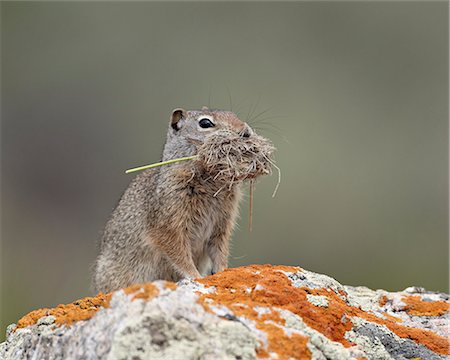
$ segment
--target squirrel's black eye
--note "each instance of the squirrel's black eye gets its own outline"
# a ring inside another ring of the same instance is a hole
[[[203,118],[199,120],[199,126],[202,128],[210,128],[215,126],[213,122],[209,119],[207,118]]]

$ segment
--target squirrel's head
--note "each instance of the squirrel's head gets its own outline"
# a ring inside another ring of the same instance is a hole
[[[245,138],[249,138],[253,133],[253,132],[249,125],[242,121],[231,111],[215,110],[204,107],[200,110],[191,110],[187,111],[180,108],[173,110],[170,120],[170,125],[173,132],[177,135],[186,137],[195,142],[203,142],[210,134],[223,130],[233,132]]]
[[[169,132],[173,143],[181,143],[173,140],[177,138],[191,144],[195,147],[196,161],[202,169],[219,180],[228,181],[240,181],[254,178],[271,172],[271,158],[274,148],[269,140],[255,133],[248,124],[242,121],[232,111],[214,110],[204,107],[200,110],[194,110],[186,111],[179,108],[174,110],[171,115]],[[182,154],[185,156],[193,154]]]

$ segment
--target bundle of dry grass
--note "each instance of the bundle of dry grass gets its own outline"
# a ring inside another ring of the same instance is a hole
[[[197,155],[197,159],[208,173],[214,176],[215,180],[227,183],[254,179],[259,176],[271,173],[271,166],[272,162],[271,157],[275,149],[272,143],[267,139],[254,133],[249,137],[244,137],[234,131],[222,130],[211,134],[199,148]]]

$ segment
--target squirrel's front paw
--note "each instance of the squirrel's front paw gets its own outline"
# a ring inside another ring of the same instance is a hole
[[[187,273],[183,274],[183,278],[185,279],[192,280],[199,278],[203,277],[202,276],[198,271],[197,272]]]
[[[217,273],[221,272],[227,268],[227,266],[225,265],[220,265],[216,266],[213,266],[211,269],[210,274],[213,275]]]

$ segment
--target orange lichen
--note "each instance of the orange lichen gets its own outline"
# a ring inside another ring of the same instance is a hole
[[[165,284],[165,288],[172,290],[176,290],[177,288],[177,287],[176,283],[168,281],[166,281]]]
[[[289,336],[285,332],[281,327],[273,324],[259,322],[257,327],[268,335],[269,351],[278,354],[278,359],[299,359],[304,360],[311,359],[311,354],[307,346],[308,338],[299,334],[295,333]],[[262,358],[270,357],[266,350],[261,347],[257,349],[257,355]]]
[[[386,295],[382,295],[379,299],[379,305],[382,307],[387,304],[387,303],[389,300],[387,296]]]
[[[158,295],[159,294],[159,290],[154,284],[150,283],[146,283],[142,284],[136,284],[131,286],[124,289],[122,290],[127,294],[133,294],[132,300],[139,299],[149,300],[150,299]]]
[[[420,296],[403,296],[402,301],[407,305],[404,309],[408,314],[415,316],[442,316],[450,311],[450,304],[444,301],[423,301]]]
[[[77,321],[90,319],[99,309],[108,307],[111,297],[110,293],[106,294],[100,293],[94,297],[86,297],[69,304],[61,304],[52,309],[46,308],[35,310],[21,318],[17,323],[16,329],[25,327],[36,324],[39,319],[45,316],[49,316],[50,315],[55,317],[55,323],[58,325],[69,325]]]
[[[345,337],[345,333],[352,329],[351,317],[358,317],[387,327],[400,337],[411,339],[426,346],[437,353],[444,354],[449,354],[448,343],[447,339],[428,330],[417,329],[399,325],[396,320],[382,319],[372,314],[351,306],[336,293],[327,289],[295,288],[289,278],[281,271],[287,271],[276,266],[264,265],[253,265],[234,269],[228,269],[223,272],[197,280],[206,286],[213,286],[217,289],[211,294],[200,294],[202,304],[208,309],[207,298],[212,303],[225,305],[238,316],[244,316],[255,321],[258,328],[267,330],[269,340],[268,351],[279,350],[278,355],[281,359],[292,357],[298,359],[300,354],[305,357],[309,352],[305,345],[301,350],[284,347],[280,348],[277,344],[284,340],[289,340],[289,336],[279,334],[272,328],[264,328],[266,324],[256,311],[254,307],[261,306],[272,308],[271,312],[265,317],[276,324],[284,325],[274,308],[284,309],[300,316],[307,325],[320,332],[331,340],[339,342],[347,347],[352,345]],[[312,305],[307,298],[307,294],[326,296],[328,301],[328,307],[324,308]],[[264,357],[266,353],[259,352],[259,356]],[[299,272],[298,268],[288,270]],[[260,290],[254,290],[258,284]]]
[[[386,313],[385,313],[382,315],[386,318],[395,322],[403,322],[403,320],[399,318]]]
[[[311,359],[311,354],[307,346],[307,338],[298,334],[287,335],[280,326],[285,325],[285,321],[278,312],[272,309],[267,313],[258,313],[255,308],[257,306],[268,306],[271,301],[259,301],[259,294],[266,291],[264,289],[255,291],[255,287],[262,274],[266,275],[267,265],[255,267],[252,271],[244,271],[242,278],[232,269],[227,270],[217,275],[197,280],[207,286],[216,286],[216,292],[211,294],[200,294],[201,302],[208,311],[209,309],[207,298],[211,301],[225,305],[232,310],[236,316],[244,316],[255,321],[256,327],[267,334],[268,348],[261,346],[257,349],[257,356],[261,358],[266,358],[270,357],[270,352],[276,352],[281,360],[290,358],[301,359]],[[279,275],[285,277],[280,271],[293,272],[298,272],[300,268],[288,267],[276,267]]]
[[[61,304],[54,308],[44,308],[32,311],[20,319],[17,323],[16,329],[34,325],[42,317],[51,315],[55,317],[55,323],[58,325],[70,325],[75,322],[89,319],[94,316],[99,309],[109,307],[109,303],[113,293],[100,293],[93,297],[86,297],[69,304]],[[133,285],[127,288],[123,289],[126,294],[132,294],[134,295],[132,299],[143,299],[147,300],[159,294],[159,289],[154,285],[149,283],[147,284],[143,284]],[[166,287],[172,288],[177,285],[168,282]]]

